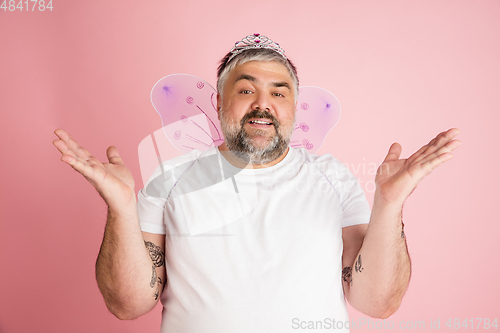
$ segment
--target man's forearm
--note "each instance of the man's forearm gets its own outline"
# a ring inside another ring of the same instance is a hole
[[[397,310],[408,285],[411,272],[411,266],[406,244],[401,215],[402,209],[402,204],[388,204],[376,194],[369,226],[362,246],[354,261],[352,268],[352,283],[349,288],[348,301],[357,309],[373,317],[386,318]]]
[[[96,276],[99,287],[109,310],[120,319],[133,319],[151,310],[157,302],[153,296],[154,290],[150,287],[152,262],[143,240],[138,220],[135,203],[117,212],[109,210],[104,236],[96,265]]]

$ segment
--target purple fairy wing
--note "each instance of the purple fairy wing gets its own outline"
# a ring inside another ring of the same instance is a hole
[[[207,148],[220,145],[224,140],[216,110],[216,91],[205,80],[186,74],[175,74],[163,78],[156,83],[151,92],[151,100],[162,121],[162,127],[144,139],[139,146],[139,157],[143,181],[148,195],[158,198],[169,198],[176,188],[179,195],[194,193],[220,183],[227,182],[234,187],[236,174],[221,173],[221,177],[209,177],[193,182],[193,187],[177,189],[178,180],[185,177],[192,180],[196,178],[189,173],[194,162],[201,166],[216,166],[223,161],[214,152],[208,153]],[[303,147],[313,153],[319,149],[328,131],[336,125],[340,115],[340,106],[335,96],[326,90],[315,87],[301,87],[296,116],[296,126],[289,145],[295,147]],[[162,163],[186,151],[190,153],[178,158],[179,165],[171,165]],[[176,180],[166,188],[165,182]],[[222,170],[221,166],[208,169]],[[235,194],[239,193],[235,186]]]
[[[327,134],[336,124],[340,117],[340,105],[336,97],[330,92],[322,88],[310,86],[300,87],[297,105],[296,119],[295,128],[290,143],[290,147],[306,148],[310,153],[315,153],[321,146]]]
[[[176,148],[182,152],[188,152],[194,149],[203,151],[212,146],[216,146],[223,142],[223,136],[218,119],[216,108],[216,92],[214,88],[205,81],[195,76],[184,74],[173,74],[165,77],[159,80],[152,89],[151,96],[151,100],[154,107],[161,117],[162,121],[163,130],[168,139]]]

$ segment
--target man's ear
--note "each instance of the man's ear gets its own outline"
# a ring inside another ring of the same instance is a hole
[[[220,119],[220,110],[222,101],[221,97],[219,93],[217,93],[217,111],[219,121]]]

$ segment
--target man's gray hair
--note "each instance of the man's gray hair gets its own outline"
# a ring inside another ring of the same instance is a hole
[[[299,87],[299,82],[296,68],[290,60],[285,58],[277,52],[266,48],[258,48],[254,49],[249,49],[242,52],[237,55],[229,61],[228,61],[232,54],[231,51],[222,59],[218,68],[217,77],[218,75],[217,86],[217,90],[222,99],[223,96],[223,89],[229,73],[237,66],[250,61],[274,61],[283,64],[288,70],[294,85],[294,98],[297,102]]]

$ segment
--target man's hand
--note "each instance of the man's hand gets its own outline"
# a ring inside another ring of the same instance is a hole
[[[150,234],[141,232],[137,211],[133,177],[131,173],[125,166],[116,148],[112,146],[107,149],[107,157],[110,163],[102,163],[83,148],[64,130],[59,129],[54,132],[59,138],[52,142],[62,154],[61,160],[68,164],[85,177],[96,189],[107,203],[109,208],[105,231],[99,254],[96,263],[96,276],[97,282],[108,308],[119,319],[134,319],[151,310],[157,303],[166,281],[166,274],[164,262],[165,239],[163,235]],[[162,256],[160,260],[153,262],[151,252]]]
[[[377,188],[377,194],[385,203],[402,205],[406,199],[416,187],[420,181],[434,169],[454,156],[450,153],[462,144],[457,140],[453,140],[459,133],[459,129],[453,128],[439,134],[426,145],[421,148],[407,159],[399,159],[402,149],[401,145],[397,143],[392,144],[384,161],[378,169],[375,181]]]
[[[402,147],[397,143],[392,144],[384,161],[378,169],[375,181],[377,186],[369,226],[352,226],[343,229],[344,251],[343,256],[344,278],[344,291],[348,300],[357,310],[376,318],[386,318],[393,314],[398,308],[409,283],[411,272],[411,265],[406,244],[406,238],[403,232],[402,211],[403,203],[421,180],[435,168],[454,156],[450,153],[462,143],[452,139],[459,133],[459,129],[451,129],[441,133],[407,159],[400,159]],[[362,248],[356,251],[358,247]]]
[[[109,163],[102,163],[85,149],[78,144],[66,131],[59,129],[54,132],[59,138],[53,141],[54,146],[62,153],[62,161],[68,164],[85,177],[96,189],[107,203],[111,210],[117,210],[135,203],[134,181],[131,173],[124,164],[116,148],[111,145],[107,150],[107,156]]]

